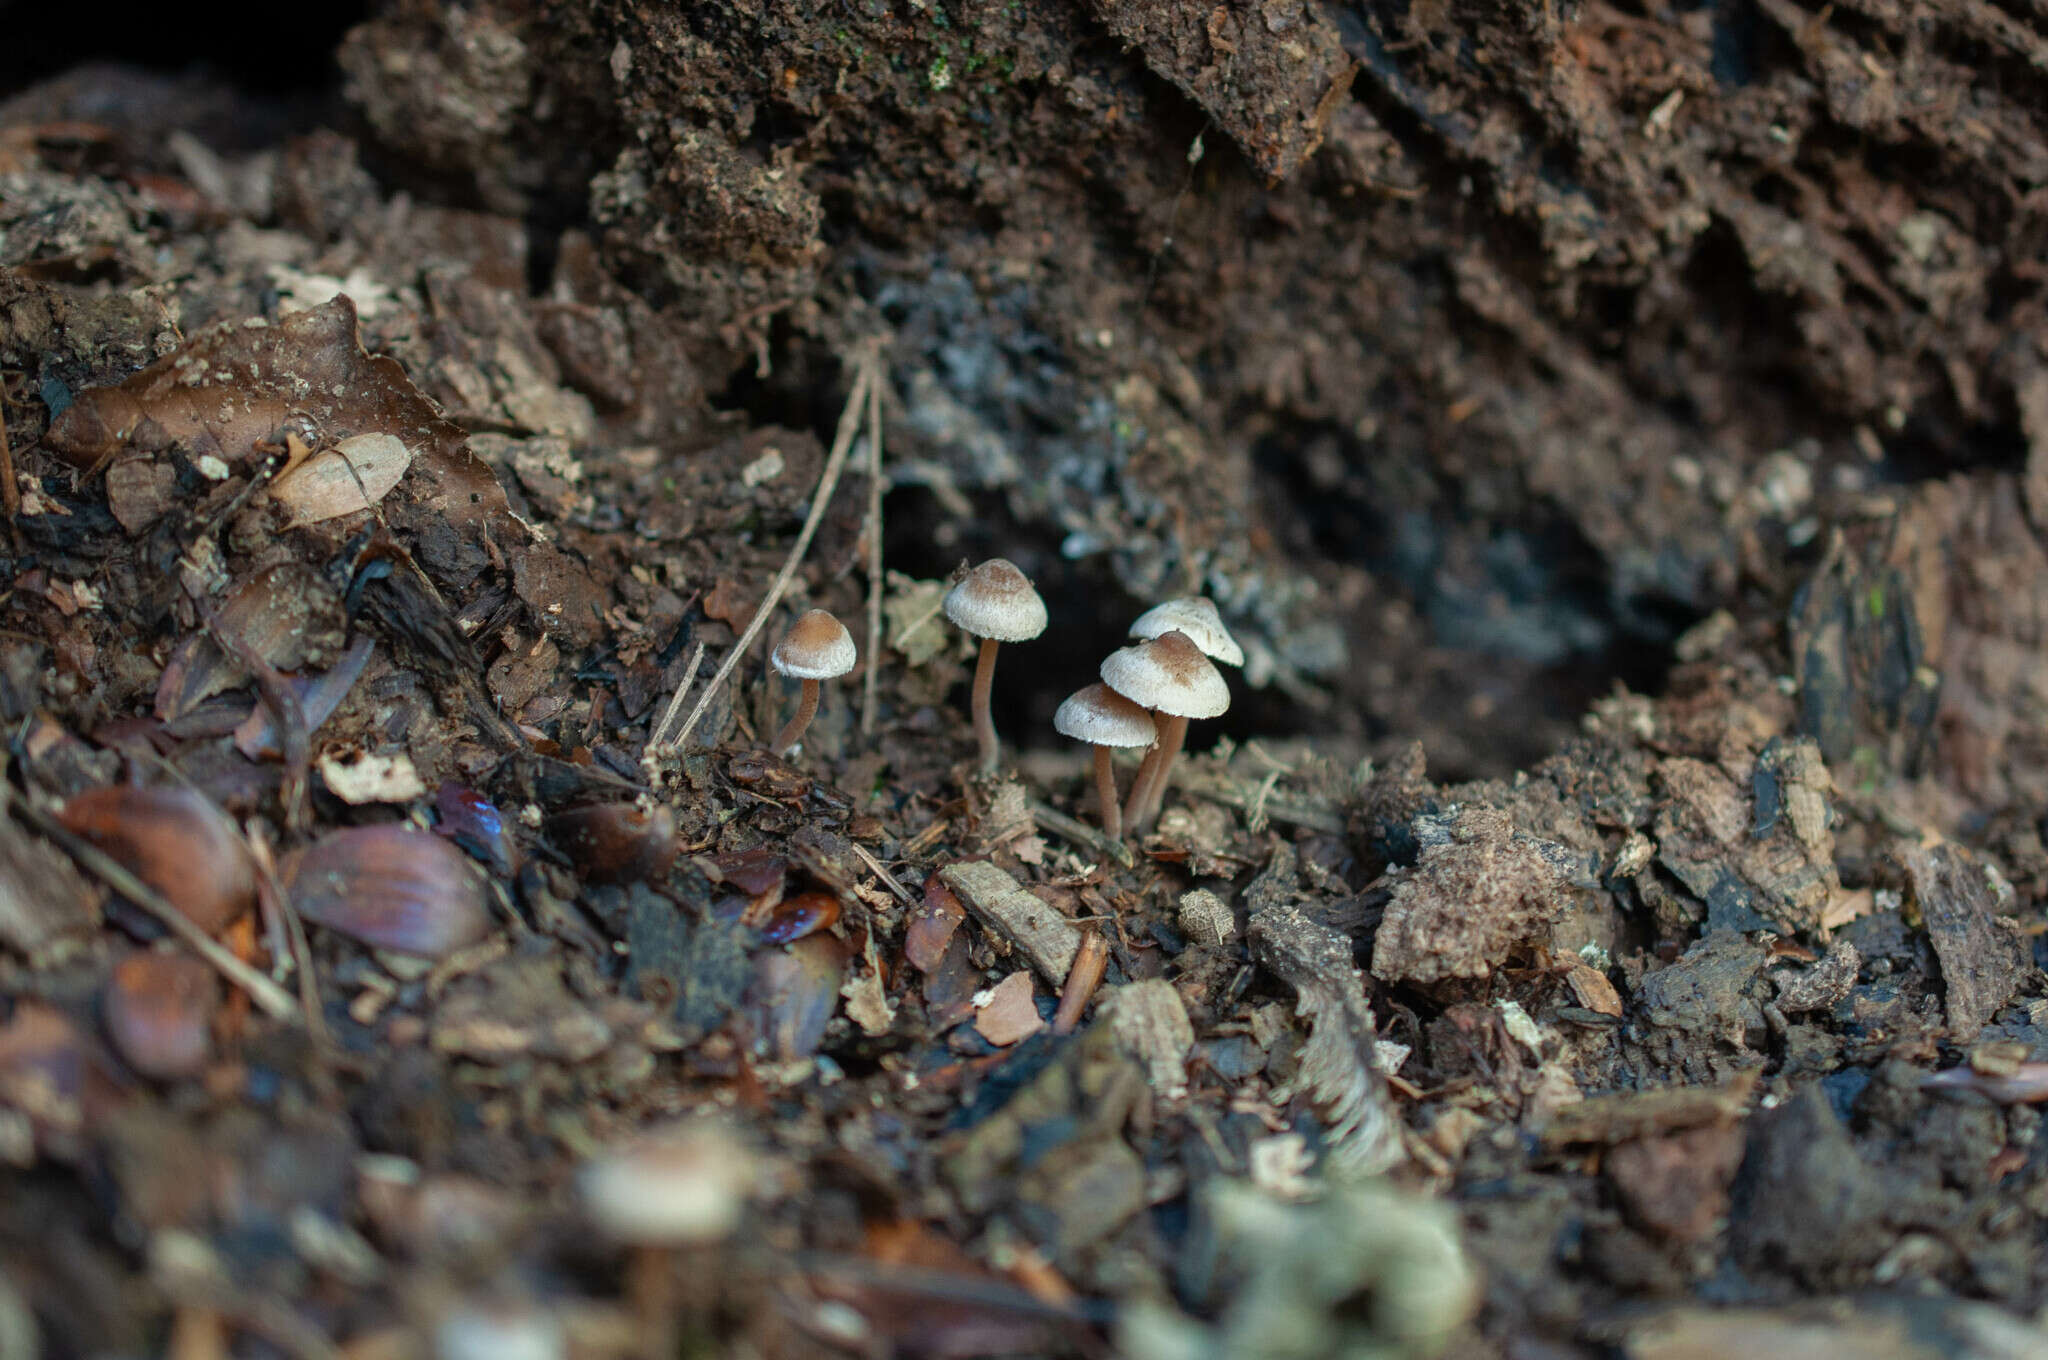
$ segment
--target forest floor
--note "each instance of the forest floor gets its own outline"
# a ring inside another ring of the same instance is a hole
[[[0,102],[0,1355],[348,1356],[907,1355],[1690,1357],[1725,1353],[2009,1357],[2048,1354],[2048,908],[2048,353],[2042,12],[1874,6],[1455,12],[1468,40],[1301,4],[853,7],[832,23],[771,10],[393,9],[344,40],[348,104],[310,116],[214,81],[85,67]],[[1156,828],[1104,838],[1087,757],[1049,722],[1145,606],[1188,592],[1212,595],[1247,652],[1228,716],[1196,727]],[[954,565],[1000,553],[1036,579],[1052,624],[1000,653],[997,770],[981,773],[965,706],[975,647],[939,610]],[[790,755],[767,749],[798,697],[767,651],[805,608],[842,618],[860,654]],[[1970,52],[2011,78],[1972,87]]]

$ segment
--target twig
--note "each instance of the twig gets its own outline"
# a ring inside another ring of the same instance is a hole
[[[11,447],[6,424],[4,392],[0,392],[0,505],[11,522],[20,510],[20,496],[15,477]]]
[[[1295,804],[1267,799],[1257,802],[1233,791],[1196,784],[1182,784],[1183,793],[1225,806],[1248,812],[1256,808],[1270,820],[1331,834],[1343,834],[1346,829],[1344,819],[1329,807]]]
[[[918,909],[921,905],[917,899],[905,889],[876,857],[857,843],[850,843],[854,852],[872,872],[876,874],[898,899],[913,909]]]
[[[701,639],[695,644],[676,691],[648,737],[643,763],[659,760],[666,752],[664,745],[664,735],[674,722],[683,700],[692,686],[707,645]],[[647,775],[650,783],[654,782],[651,769]]]
[[[1032,802],[1031,811],[1035,821],[1070,841],[1082,844],[1108,855],[1124,867],[1129,868],[1136,860],[1129,845],[1110,839],[1094,828],[1063,813],[1043,802]]]
[[[299,999],[315,1051],[323,1056],[335,1047],[322,1011],[310,944],[302,919],[278,880],[275,869],[275,855],[262,831],[252,824],[250,831],[250,846],[259,877],[261,900],[275,912],[275,918],[283,927],[287,945],[286,954],[298,976]]]
[[[881,662],[883,567],[883,506],[882,502],[883,452],[880,367],[878,349],[870,359],[868,391],[869,429],[868,573],[869,585],[867,604],[867,668],[864,679],[860,729],[862,736],[871,736],[877,719]]]
[[[672,745],[684,747],[715,695],[728,680],[785,591],[805,555],[841,475],[860,423],[861,403],[873,378],[876,362],[871,355],[860,362],[836,431],[834,441],[804,524],[786,560],[750,622],[701,693]]]
[[[241,987],[272,1018],[289,1023],[304,1023],[296,1003],[284,989],[213,940],[200,927],[139,878],[88,841],[76,835],[25,801],[16,801],[16,809],[41,833],[62,847],[78,863],[158,921],[237,986]],[[0,809],[5,809],[6,791],[0,788]]]

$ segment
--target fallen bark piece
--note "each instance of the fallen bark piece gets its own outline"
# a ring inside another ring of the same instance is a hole
[[[1331,1153],[1358,1175],[1376,1174],[1399,1164],[1404,1157],[1399,1122],[1393,1114],[1384,1076],[1374,1066],[1375,1030],[1363,976],[1353,962],[1350,938],[1310,920],[1293,904],[1275,901],[1257,910],[1248,925],[1248,936],[1254,959],[1297,991],[1297,1013],[1311,1019],[1310,1033],[1301,1051],[1300,1075],[1329,1128]]]
[[[1012,876],[989,861],[967,861],[943,868],[940,876],[978,918],[1017,947],[1042,977],[1055,987],[1063,985],[1080,941],[1079,931],[1058,912],[1022,887]]]
[[[1182,995],[1169,981],[1154,978],[1114,989],[1104,1000],[1099,1012],[1107,1021],[1121,1049],[1144,1065],[1149,1083],[1157,1094],[1174,1101],[1186,1095],[1186,1059],[1196,1040]]]
[[[1750,1068],[1718,1087],[1687,1086],[1593,1096],[1563,1110],[1540,1133],[1546,1147],[1555,1148],[1573,1144],[1613,1145],[1700,1126],[1733,1124],[1742,1118],[1761,1069]]]
[[[1945,1005],[1951,1037],[1964,1042],[1971,1040],[2016,991],[2025,957],[2012,926],[2000,918],[2004,904],[1993,888],[1990,870],[1961,847],[1944,844],[1908,849],[1902,857],[1946,986]]]

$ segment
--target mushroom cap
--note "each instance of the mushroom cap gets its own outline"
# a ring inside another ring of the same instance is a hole
[[[943,606],[948,619],[971,635],[1001,642],[1019,642],[1040,636],[1048,624],[1047,608],[1027,577],[1009,560],[996,557],[975,567],[955,583],[944,598]]]
[[[710,1126],[639,1139],[583,1165],[578,1172],[577,1187],[586,1214],[596,1227],[619,1241],[644,1245],[674,1245],[714,1241],[729,1235],[738,1222],[755,1173],[752,1155],[728,1133]]]
[[[772,651],[771,662],[777,671],[785,675],[808,680],[833,678],[850,672],[856,661],[856,648],[850,633],[836,617],[824,610],[813,609],[800,616]]]
[[[1216,605],[1208,597],[1192,596],[1167,601],[1143,613],[1131,625],[1128,636],[1151,640],[1173,630],[1184,634],[1207,656],[1220,663],[1234,667],[1243,665],[1245,657],[1242,649],[1225,626]]]
[[[1157,737],[1156,723],[1145,709],[1098,681],[1078,690],[1061,703],[1054,716],[1054,727],[1063,735],[1099,746],[1116,747],[1149,746]]]
[[[1229,708],[1229,688],[1221,673],[1185,634],[1170,631],[1157,638],[1117,650],[1104,660],[1099,670],[1103,681],[1113,690],[1141,706],[1177,717],[1209,718],[1221,715]]]

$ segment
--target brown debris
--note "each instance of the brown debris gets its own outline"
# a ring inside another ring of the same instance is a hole
[[[169,901],[207,935],[217,934],[254,905],[256,893],[255,871],[247,849],[233,824],[204,796],[187,788],[150,789],[122,786],[89,791],[67,801],[59,816],[64,825],[99,847]]]
[[[483,880],[466,856],[445,839],[394,824],[336,829],[285,860],[281,876],[293,906],[305,918],[373,946],[441,960],[482,939],[492,929]]]
[[[1629,1217],[1639,1225],[1678,1242],[1698,1242],[1708,1237],[1728,1208],[1727,1187],[1742,1157],[1745,1142],[1740,1127],[1717,1125],[1690,1129],[1667,1136],[1632,1140],[1613,1147],[1604,1161],[1605,1172]]]
[[[1501,811],[1472,806],[1447,821],[1425,820],[1421,834],[1424,847],[1414,871],[1399,878],[1374,942],[1372,973],[1383,980],[1430,983],[1449,978],[1485,977],[1518,947],[1544,939],[1550,924],[1565,910],[1567,851],[1517,831]]]
[[[939,876],[982,922],[1018,948],[1046,982],[1055,987],[1063,986],[1080,943],[1080,932],[1060,914],[1018,883],[1016,879],[987,860],[971,860],[945,867]]]
[[[1960,1041],[1971,1040],[2018,989],[2026,959],[1999,894],[1995,891],[1986,866],[1960,846],[1941,844],[1907,848],[1902,855],[1917,904],[1941,967],[1950,1032]]]
[[[986,999],[977,1005],[974,1027],[989,1042],[999,1047],[1011,1046],[1046,1027],[1037,1010],[1035,989],[1029,971],[1020,970],[1007,976],[987,993]]]
[[[1677,1086],[1658,1090],[1593,1096],[1563,1109],[1540,1131],[1547,1146],[1558,1147],[1585,1143],[1612,1145],[1652,1138],[1703,1126],[1728,1126],[1742,1120],[1759,1075],[1753,1068],[1716,1087]]]
[[[1310,1032],[1301,1053],[1302,1084],[1321,1111],[1336,1155],[1362,1174],[1383,1171],[1403,1160],[1397,1123],[1384,1079],[1374,1065],[1375,1028],[1362,974],[1352,962],[1350,940],[1311,921],[1290,903],[1274,901],[1255,909],[1247,932],[1253,957],[1297,992],[1296,1012],[1310,1019]]]
[[[1270,184],[1288,178],[1320,145],[1333,112],[1347,98],[1355,64],[1347,57],[1337,34],[1315,7],[1289,0],[1259,5],[1174,6],[1142,0],[1095,0],[1094,9],[1114,36],[1139,48],[1152,71],[1178,85],[1222,127]]]

